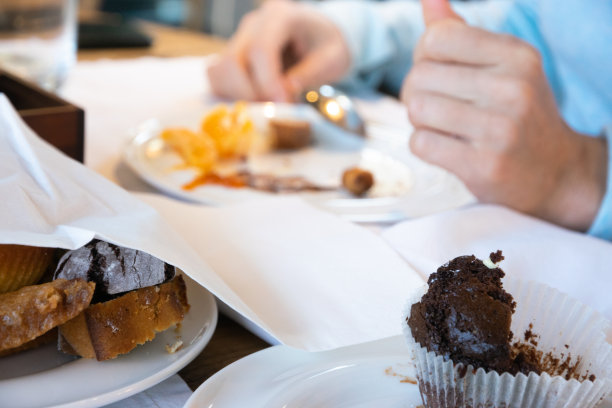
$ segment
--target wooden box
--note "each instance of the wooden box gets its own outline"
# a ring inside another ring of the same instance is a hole
[[[0,91],[6,95],[26,123],[42,138],[72,158],[81,162],[84,160],[84,113],[82,109],[69,103],[33,84],[18,78],[0,69]]]

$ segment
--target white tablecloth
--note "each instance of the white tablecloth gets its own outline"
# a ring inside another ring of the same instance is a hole
[[[196,208],[159,195],[121,163],[121,156],[131,130],[148,118],[156,117],[165,122],[180,124],[183,119],[201,116],[205,108],[214,102],[204,75],[205,60],[200,58],[159,59],[146,58],[137,60],[85,62],[78,64],[61,92],[67,98],[86,110],[86,165],[132,192],[158,209],[162,214],[205,259],[241,298],[257,303],[263,285],[283,270],[304,271],[299,274],[285,276],[286,281],[277,279],[263,289],[277,296],[277,304],[254,304],[253,314],[265,321],[275,308],[288,306],[287,319],[306,310],[303,304],[289,304],[290,299],[282,296],[282,285],[295,285],[298,275],[307,292],[317,283],[324,286],[330,300],[337,294],[345,303],[335,312],[336,305],[318,305],[331,308],[329,320],[319,327],[334,327],[339,318],[360,321],[355,315],[365,312],[383,313],[376,303],[357,302],[353,308],[346,293],[362,297],[369,290],[381,297],[385,291],[399,303],[440,264],[456,256],[472,253],[485,258],[491,251],[502,249],[508,259],[502,266],[508,273],[546,282],[572,294],[612,318],[612,299],[607,295],[612,285],[612,244],[552,226],[500,207],[475,205],[469,208],[407,221],[396,225],[357,226],[290,199],[224,209]],[[366,327],[361,330],[343,329],[329,338],[321,335],[303,347],[324,348],[371,339],[368,334],[381,337],[400,331],[398,316],[397,327],[390,327],[382,317],[380,328]],[[366,118],[409,129],[403,107],[389,98],[360,102]],[[326,280],[316,272],[309,281],[305,271],[316,270],[318,263],[323,270],[333,264],[335,274]],[[299,342],[305,334],[288,326],[283,340]],[[263,250],[258,233],[268,230],[266,251],[252,251],[251,245]],[[292,211],[292,216],[281,216],[282,224],[276,225],[267,215],[281,214],[283,210]],[[342,270],[344,264],[356,270],[348,293],[341,279],[351,280],[351,269]],[[309,254],[303,246],[308,244],[307,239],[318,240]],[[144,395],[140,394],[130,400],[135,404]],[[271,256],[276,251],[284,251],[285,256]],[[241,225],[244,233],[233,240]],[[241,259],[227,259],[233,254],[240,254]],[[283,238],[282,229],[292,233]],[[178,402],[186,396],[179,392]],[[308,295],[298,300],[306,303]]]

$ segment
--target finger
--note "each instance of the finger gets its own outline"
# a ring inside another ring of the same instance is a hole
[[[254,36],[261,13],[261,11],[257,10],[246,14],[241,20],[236,31],[232,36],[228,44],[227,52],[241,57],[246,61],[246,49],[247,51]]]
[[[344,65],[343,61],[348,61],[349,57],[343,58],[338,57],[339,52],[347,52],[334,46],[324,46],[314,50],[306,55],[296,64],[289,69],[285,76],[285,80],[293,95],[298,95],[308,88],[318,86],[328,82],[332,82],[337,80],[342,77],[347,69]]]
[[[463,180],[468,180],[472,177],[477,157],[477,152],[470,144],[458,138],[439,132],[427,129],[416,129],[411,136],[410,141],[410,148],[413,153],[425,161],[443,168],[453,173]]]
[[[469,103],[437,94],[425,92],[416,92],[408,95],[408,114],[411,122],[415,127],[428,128],[439,132],[461,136],[472,144],[480,147],[485,146],[489,149],[498,149],[504,140],[498,140],[498,131],[505,130],[505,124],[496,127],[495,125],[498,115]]]
[[[522,42],[512,36],[494,33],[475,27],[468,26],[461,22],[453,20],[443,20],[429,27],[419,41],[414,54],[415,63],[422,60],[432,60],[440,62],[456,63],[480,66],[493,66],[501,63],[518,59],[523,55]]]
[[[403,98],[407,100],[407,93],[420,91],[434,93],[473,103],[482,106],[492,106],[499,98],[496,91],[503,86],[501,76],[489,70],[466,65],[461,65],[428,61],[423,61],[414,65],[407,76],[406,83],[402,92]]]
[[[250,51],[249,56],[249,66],[254,89],[259,100],[264,101],[284,102],[288,101],[288,95],[283,85],[282,68],[282,64],[276,51],[281,51],[277,48],[273,49],[256,48]]]
[[[426,60],[425,55],[426,55],[424,49],[424,39],[425,35],[422,35],[416,44],[413,53],[413,66],[419,62],[425,61]]]
[[[437,21],[445,19],[452,19],[460,21],[464,21],[459,15],[454,12],[449,3],[448,0],[421,0],[422,7],[425,23],[427,26],[431,25]]]
[[[279,18],[272,20],[269,17],[262,20],[262,25],[256,33],[256,37],[252,42],[248,51],[248,60],[254,88],[260,100],[270,100],[280,102],[288,101],[288,96],[283,84],[283,52],[290,39],[291,34],[290,29],[291,20],[288,18]]]
[[[235,58],[224,57],[222,60],[208,67],[207,72],[211,88],[214,94],[223,98],[232,99],[255,100],[256,96],[255,92],[251,84],[250,74],[246,71],[245,67],[238,63]]]
[[[406,81],[402,90],[402,99],[408,102],[408,95],[418,91],[434,93],[455,98],[461,100],[469,102],[476,102],[487,96],[490,89],[485,86],[489,83],[487,72],[470,66],[443,63],[432,61],[423,61],[414,65],[407,76]]]
[[[413,66],[402,89],[401,98],[407,104],[412,94],[421,93],[429,93],[447,97],[470,103],[478,107],[516,118],[530,114],[531,102],[534,98],[534,85],[528,80],[507,75],[495,69],[491,70],[470,66],[423,61]]]
[[[257,16],[256,12],[251,12],[242,19],[236,32],[228,43],[228,45],[220,59],[216,61],[207,68],[207,72],[212,91],[218,96],[229,99],[236,99],[255,100],[256,94],[251,81],[246,54],[246,50],[249,48],[250,40],[256,27]]]

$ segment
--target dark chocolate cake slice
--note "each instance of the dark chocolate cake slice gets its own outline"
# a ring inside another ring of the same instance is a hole
[[[175,268],[159,259],[144,252],[111,244],[100,240],[94,240],[82,247],[66,253],[60,260],[55,272],[54,279],[60,278],[69,279],[81,279],[95,282],[96,286],[93,302],[105,301],[117,294],[141,288],[160,284],[170,280],[175,276]]]

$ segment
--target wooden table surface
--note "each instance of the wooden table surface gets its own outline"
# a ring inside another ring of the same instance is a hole
[[[168,57],[193,56],[212,54],[221,51],[225,45],[225,40],[206,35],[202,33],[150,23],[140,22],[139,26],[154,39],[150,48],[132,48],[110,49],[79,50],[78,60],[93,60],[106,58],[117,59],[137,58],[145,56]],[[235,361],[245,356],[268,347],[268,343],[260,339],[227,317],[220,315],[216,329],[212,338],[201,354],[178,373],[193,390],[218,371]],[[198,312],[192,309],[191,313]]]
[[[193,31],[187,29],[164,26],[159,24],[146,22],[139,22],[137,26],[153,38],[153,43],[151,47],[141,48],[92,49],[83,50],[79,50],[78,55],[78,60],[93,60],[106,58],[117,59],[137,58],[146,56],[167,57],[195,56],[212,54],[220,51],[224,48],[226,41],[220,38]]]

